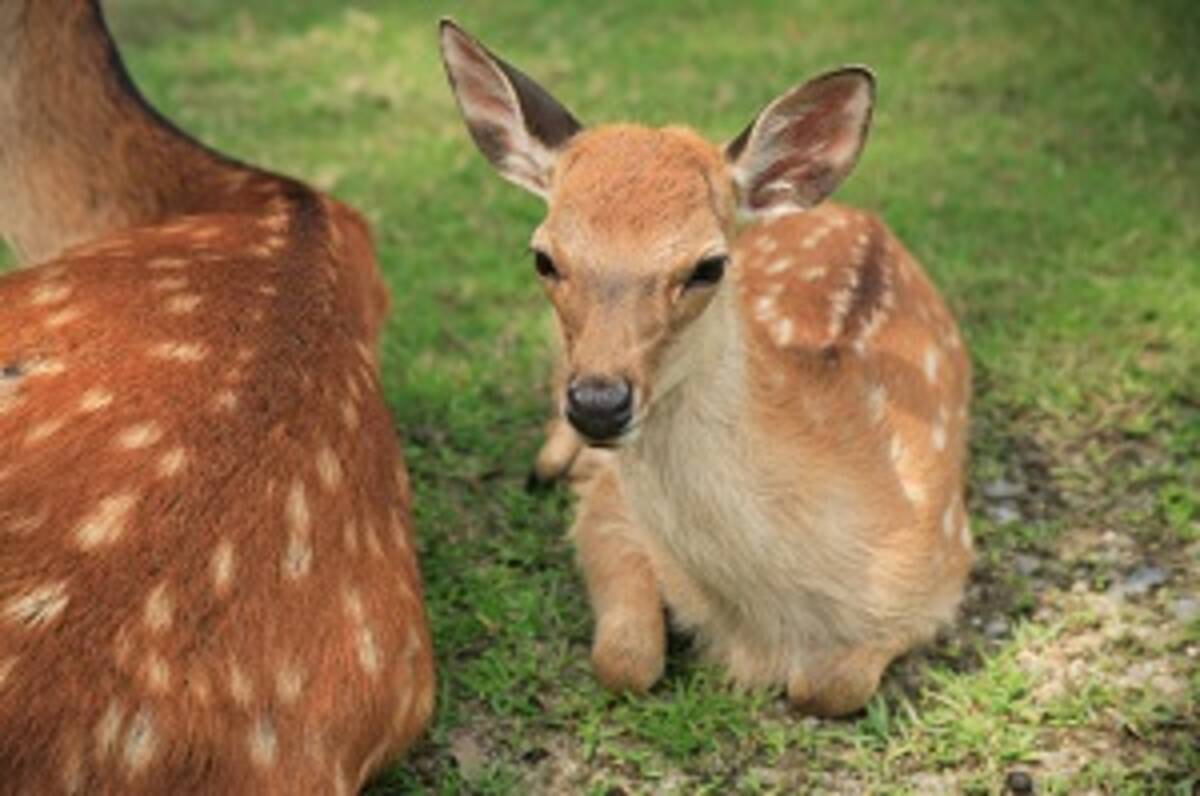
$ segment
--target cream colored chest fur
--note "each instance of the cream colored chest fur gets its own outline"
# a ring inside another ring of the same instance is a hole
[[[677,568],[695,590],[672,589],[670,578],[664,580],[665,599],[686,623],[694,623],[708,642],[720,645],[728,641],[787,658],[807,647],[856,642],[870,625],[870,597],[863,591],[861,574],[868,570],[872,523],[879,519],[865,514],[850,485],[836,483],[826,474],[813,473],[812,481],[797,483],[790,473],[771,472],[762,433],[752,429],[742,414],[713,404],[738,401],[738,397],[711,388],[709,399],[689,395],[660,410],[663,416],[620,460],[620,474],[629,505],[665,572]]]

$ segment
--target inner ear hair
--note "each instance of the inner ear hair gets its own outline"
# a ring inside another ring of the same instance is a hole
[[[867,136],[874,99],[874,77],[865,67],[851,66],[829,72],[788,91],[766,106],[744,130],[725,147],[725,155],[732,168],[742,213],[752,216],[806,209],[820,202],[834,190],[852,170]]]
[[[443,62],[451,86],[469,131],[478,148],[505,178],[543,196],[549,191],[549,180],[558,152],[582,127],[575,117],[532,78],[494,54],[446,17],[440,24]]]

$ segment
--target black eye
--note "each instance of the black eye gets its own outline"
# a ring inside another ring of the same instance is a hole
[[[715,285],[722,279],[728,262],[728,257],[724,255],[703,258],[694,267],[685,284],[685,289],[708,287]]]
[[[543,252],[534,250],[534,258],[535,270],[542,279],[556,280],[560,279],[560,275],[551,258]]]

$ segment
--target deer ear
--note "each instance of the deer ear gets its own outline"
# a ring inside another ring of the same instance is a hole
[[[448,18],[440,22],[441,52],[448,78],[467,127],[478,148],[505,178],[544,198],[549,194],[550,179],[558,154],[569,139],[582,128],[580,123],[544,89],[529,77],[497,57]]]
[[[738,137],[726,146],[726,156],[732,167],[741,213],[753,217],[812,207],[829,195],[851,171],[866,139],[874,100],[874,78],[870,71],[861,67],[847,67],[823,75],[792,89],[771,102]]]

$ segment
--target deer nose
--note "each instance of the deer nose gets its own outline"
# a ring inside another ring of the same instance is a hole
[[[582,435],[595,442],[609,441],[620,435],[627,427],[632,417],[633,391],[628,380],[587,377],[574,380],[568,385],[566,414],[569,421]]]

